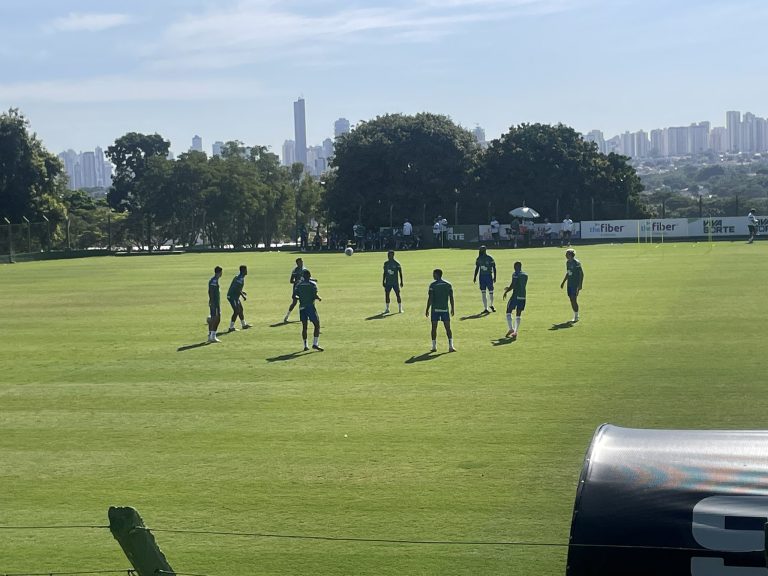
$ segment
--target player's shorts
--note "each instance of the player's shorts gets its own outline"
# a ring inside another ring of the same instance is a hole
[[[238,311],[241,304],[239,298],[230,298],[228,297],[227,299],[231,306],[234,311]]]
[[[508,301],[506,313],[510,314],[514,311],[522,312],[525,308],[526,302],[525,298],[519,299],[521,298],[513,297]]]
[[[567,287],[567,294],[569,297],[576,296],[578,295],[579,289],[578,287],[569,285]]]
[[[308,306],[300,309],[300,321],[309,321],[313,323],[319,323],[319,316],[315,307],[313,306]]]
[[[209,315],[211,318],[220,316],[221,314],[221,309],[220,304],[215,304],[217,305],[209,305]]]
[[[488,275],[482,275],[482,273],[479,277],[480,284],[480,291],[487,290],[492,292],[494,288],[493,280],[492,276]]]
[[[433,309],[431,314],[431,318],[432,322],[440,322],[438,321],[446,322],[450,322],[450,316],[448,310],[442,310],[438,311]]]
[[[384,288],[387,295],[391,292],[389,291],[394,291],[396,295],[400,295],[400,289],[399,285],[396,283],[394,284],[385,284]]]
[[[755,235],[757,231],[757,226],[755,225],[748,225],[748,227],[750,235]]]

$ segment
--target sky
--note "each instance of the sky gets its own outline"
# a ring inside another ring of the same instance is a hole
[[[447,115],[466,128],[483,127],[489,141],[521,123],[564,123],[583,133],[599,128],[608,137],[624,132],[711,121],[713,126],[724,125],[726,109],[768,116],[768,75],[766,71],[768,2],[757,0],[137,0],[130,2],[83,0],[1,0],[0,5],[0,111],[18,107],[49,151],[105,149],[126,132],[158,133],[170,141],[175,155],[189,150],[193,135],[200,135],[207,153],[215,140],[267,146],[279,154],[284,140],[293,138],[293,101],[305,98],[308,143],[315,146],[333,135],[333,121],[343,116],[353,124],[386,114],[429,112]]]

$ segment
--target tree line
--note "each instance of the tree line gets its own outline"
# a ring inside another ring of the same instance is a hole
[[[413,115],[389,114],[358,124],[352,131],[337,138],[330,168],[319,180],[309,177],[301,164],[285,167],[267,147],[228,141],[219,157],[191,151],[169,159],[170,142],[157,134],[128,133],[118,138],[106,153],[116,170],[105,200],[92,200],[83,191],[68,192],[61,160],[47,152],[23,115],[13,108],[0,116],[0,216],[11,220],[48,218],[60,235],[64,221],[74,221],[91,232],[79,235],[81,247],[104,243],[104,219],[110,221],[110,245],[158,246],[163,245],[189,246],[202,243],[214,247],[249,247],[297,238],[300,229],[315,221],[349,236],[354,223],[361,221],[369,228],[400,226],[406,217],[414,224],[431,224],[438,213],[466,224],[488,222],[492,215],[503,220],[510,209],[526,204],[552,219],[570,214],[573,219],[643,217],[647,212],[639,197],[643,185],[625,156],[601,153],[574,130],[564,125],[520,124],[483,148],[470,133],[446,116],[427,113]]]

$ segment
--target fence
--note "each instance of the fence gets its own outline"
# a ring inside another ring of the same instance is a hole
[[[66,220],[58,224],[47,221],[39,222],[24,221],[20,223],[11,223],[6,220],[0,226],[0,260],[12,260],[18,255],[32,255],[47,252],[58,252],[76,250],[103,249],[112,249],[114,239],[122,237],[124,225],[114,223],[111,219],[90,221],[75,214]]]

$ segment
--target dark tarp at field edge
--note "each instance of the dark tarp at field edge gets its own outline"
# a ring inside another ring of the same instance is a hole
[[[598,428],[587,453],[577,492],[571,528],[567,576],[648,576],[652,575],[729,576],[768,576],[764,552],[765,542],[764,526],[768,518],[768,431],[713,431],[628,429],[605,424]]]

